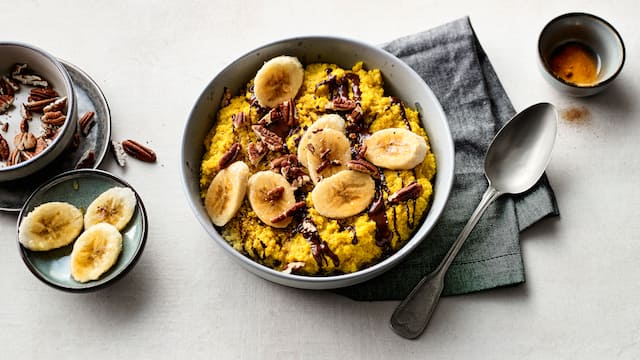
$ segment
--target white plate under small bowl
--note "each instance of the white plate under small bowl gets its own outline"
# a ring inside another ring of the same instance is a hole
[[[78,148],[65,151],[49,165],[43,169],[22,179],[10,181],[0,181],[0,211],[19,212],[28,197],[37,187],[58,174],[74,169],[86,151],[94,150],[94,164],[90,168],[98,168],[109,148],[109,142],[111,131],[111,118],[109,108],[105,97],[96,82],[82,70],[69,62],[63,60],[59,60],[69,73],[76,96],[78,119],[86,112],[93,111],[95,123],[87,135],[80,135],[80,140]]]
[[[62,201],[70,203],[84,211],[93,200],[103,192],[114,186],[129,187],[134,191],[137,201],[136,209],[130,222],[121,232],[123,236],[123,249],[115,265],[97,280],[84,283],[77,282],[70,276],[70,255],[73,244],[54,250],[42,252],[28,250],[18,242],[19,252],[27,268],[42,282],[57,289],[69,292],[86,292],[100,289],[112,284],[127,274],[134,266],[142,254],[146,241],[148,229],[148,221],[146,211],[141,198],[135,190],[123,180],[111,174],[101,170],[87,169],[78,169],[61,174],[42,185],[28,198],[19,215],[17,229],[19,229],[22,221],[34,208],[44,203],[54,201]]]

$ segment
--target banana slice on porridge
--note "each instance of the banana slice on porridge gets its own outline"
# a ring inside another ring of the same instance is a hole
[[[322,215],[334,219],[341,219],[356,215],[365,210],[373,200],[375,193],[375,183],[370,175],[351,170],[343,170],[321,181],[317,184],[312,192],[312,199],[315,209]]]
[[[366,148],[365,158],[375,165],[383,168],[395,170],[407,170],[412,169],[421,163],[425,158],[428,149],[428,145],[423,137],[403,128],[388,128],[376,132],[364,141]]]
[[[256,74],[254,82],[254,91],[257,99],[261,106],[272,108],[286,101],[295,97],[302,84],[304,75],[304,70],[301,63],[296,57],[286,56],[278,56],[264,63]]]
[[[205,199],[205,206],[207,213],[215,226],[223,226],[233,218],[240,208],[243,202],[247,190],[247,186],[250,170],[246,163],[240,161],[236,161],[216,174],[207,191]]]
[[[249,178],[248,197],[251,207],[261,221],[270,226],[278,228],[283,228],[288,226],[291,221],[291,217],[280,218],[280,215],[284,213],[296,203],[293,189],[285,177],[272,171],[261,171],[256,173]]]

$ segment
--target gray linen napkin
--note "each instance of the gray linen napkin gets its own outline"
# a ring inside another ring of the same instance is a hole
[[[396,300],[404,298],[424,275],[435,269],[473,212],[487,186],[487,182],[483,172],[484,155],[493,136],[515,112],[472,28],[466,17],[428,31],[404,37],[385,44],[384,48],[410,65],[429,85],[439,100],[447,116],[455,144],[456,159],[454,185],[449,201],[439,222],[423,242],[405,261],[379,277],[358,285],[337,290],[342,294],[357,300]],[[544,175],[537,185],[527,193],[516,196],[503,196],[490,206],[468,239],[447,273],[443,295],[455,295],[525,282],[523,263],[519,241],[519,232],[545,217],[559,215],[553,191]]]

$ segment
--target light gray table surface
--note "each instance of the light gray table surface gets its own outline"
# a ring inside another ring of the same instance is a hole
[[[640,171],[640,64],[638,60],[640,7],[636,1],[402,1],[327,1],[320,3],[287,1],[64,1],[0,1],[2,24],[0,40],[23,41],[37,45],[83,69],[96,80],[110,103],[114,139],[135,138],[149,143],[158,153],[158,162],[153,165],[132,161],[123,170],[108,156],[102,168],[126,179],[139,191],[149,211],[150,229],[146,249],[136,268],[113,287],[91,294],[67,294],[45,286],[26,269],[18,253],[16,242],[16,213],[0,213],[0,358],[81,358],[104,359],[136,358],[297,359],[636,359],[640,358],[640,200],[638,188]],[[527,279],[524,285],[443,299],[424,336],[414,341],[402,339],[389,330],[388,319],[397,302],[356,302],[329,292],[305,291],[272,284],[244,271],[213,242],[197,222],[185,200],[178,175],[179,142],[185,120],[197,96],[216,73],[241,54],[267,42],[296,35],[327,34],[348,37],[375,44],[440,25],[469,14],[479,38],[517,110],[543,100],[562,108],[585,107],[591,115],[584,121],[560,120],[557,143],[547,172],[563,215],[544,221],[521,235]],[[536,62],[536,42],[540,29],[553,17],[569,11],[588,11],[609,20],[625,38],[628,59],[621,75],[607,91],[591,98],[573,99],[555,92],[539,74]]]

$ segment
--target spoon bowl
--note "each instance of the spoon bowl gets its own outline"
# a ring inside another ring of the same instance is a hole
[[[503,194],[516,194],[528,190],[539,180],[548,164],[557,133],[557,113],[553,105],[546,103],[537,103],[515,115],[496,135],[489,146],[485,158],[485,172],[489,185],[477,207],[438,267],[431,273],[424,276],[407,297],[401,302],[392,315],[390,321],[392,329],[400,336],[411,339],[417,338],[425,329],[436,307],[444,286],[444,279],[448,269],[467,238],[489,205]]]
[[[491,186],[502,193],[518,194],[527,190],[535,184],[543,173],[548,164],[557,132],[557,117],[555,108],[549,103],[538,103],[515,115],[495,136],[486,154],[484,165],[487,178]]]

